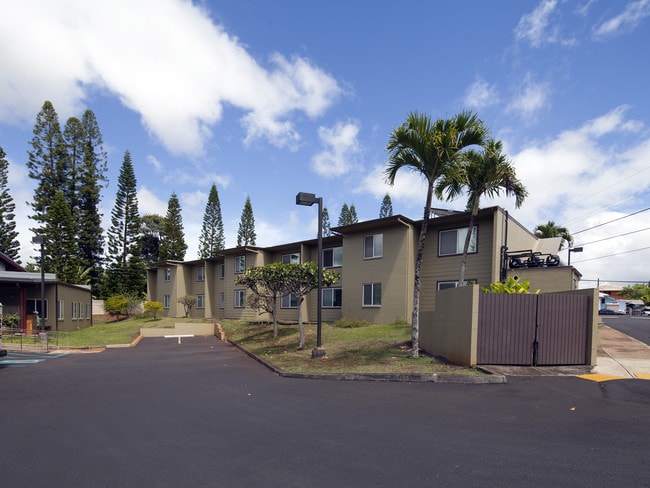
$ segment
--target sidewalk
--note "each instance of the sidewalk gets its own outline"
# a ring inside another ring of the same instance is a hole
[[[650,346],[643,343],[601,323],[600,328],[600,342],[597,354],[597,365],[593,367],[590,376],[599,375],[601,380],[619,378],[633,378],[650,379]],[[589,379],[600,380],[594,377]]]

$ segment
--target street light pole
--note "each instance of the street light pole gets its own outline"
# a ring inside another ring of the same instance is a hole
[[[574,248],[569,248],[568,251],[568,264],[566,265],[570,266],[571,262],[571,253],[579,253],[583,251],[583,247],[576,247]]]
[[[45,282],[44,259],[44,237],[37,236],[32,239],[33,244],[40,244],[40,257],[41,279],[41,305],[40,322],[40,326],[41,330],[45,330],[45,319],[46,315],[45,310]]]
[[[317,243],[318,252],[317,265],[318,273],[317,296],[317,343],[316,347],[312,352],[312,358],[321,358],[325,356],[326,352],[322,345],[322,283],[323,279],[322,246],[322,223],[323,201],[322,197],[316,197],[315,194],[301,192],[296,195],[296,205],[311,206],[316,202],[318,205],[318,226]]]

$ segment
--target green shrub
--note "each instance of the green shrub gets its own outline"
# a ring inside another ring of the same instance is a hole
[[[488,293],[517,294],[530,294],[530,280],[525,280],[520,282],[518,277],[508,277],[508,279],[504,282],[491,283],[489,287],[483,287],[481,291]],[[533,293],[537,294],[541,291],[538,289]]]
[[[145,315],[148,316],[152,316],[156,321],[158,312],[163,312],[164,308],[162,303],[157,301],[148,301],[143,304]]]
[[[119,320],[119,315],[124,315],[128,316],[130,308],[130,301],[127,296],[121,295],[115,295],[110,297],[105,300],[105,312],[112,316],[116,316]]]
[[[366,327],[371,324],[367,321],[362,319],[348,318],[343,318],[336,321],[335,324],[336,327],[347,328],[351,328]]]
[[[18,315],[14,313],[12,313],[3,316],[3,326],[6,327],[12,328],[16,328],[20,327],[20,319]]]

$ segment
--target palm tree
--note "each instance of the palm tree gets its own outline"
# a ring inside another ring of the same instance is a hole
[[[516,208],[520,207],[528,193],[521,181],[516,177],[516,173],[511,161],[502,152],[502,142],[490,138],[483,151],[468,150],[463,155],[462,160],[455,164],[438,182],[435,189],[436,195],[440,200],[446,192],[448,201],[458,196],[464,189],[467,193],[468,199],[466,210],[470,212],[470,220],[465,239],[458,286],[464,286],[468,250],[472,238],[474,225],[479,210],[480,198],[484,195],[494,199],[503,190],[506,196],[514,195]]]
[[[427,192],[423,220],[420,232],[415,263],[412,321],[412,357],[419,358],[419,303],[421,283],[421,273],[423,252],[428,226],[435,183],[459,157],[463,149],[469,146],[483,144],[487,135],[487,129],[477,115],[469,112],[463,112],[448,119],[439,119],[434,122],[427,115],[411,112],[404,123],[391,132],[387,146],[389,156],[384,176],[387,183],[393,186],[398,171],[403,168],[420,174],[427,183]]]
[[[566,227],[557,226],[554,221],[549,221],[545,224],[541,224],[535,227],[534,232],[535,236],[539,238],[545,238],[562,237],[564,243],[564,240],[568,242],[570,248],[573,243],[573,238],[569,232]],[[563,245],[563,242],[559,249],[562,249]]]

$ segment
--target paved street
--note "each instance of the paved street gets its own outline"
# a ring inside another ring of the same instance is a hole
[[[644,316],[615,315],[611,316],[599,316],[603,323],[610,327],[615,329],[627,335],[645,343],[646,345],[650,346],[650,317]]]
[[[175,339],[146,339],[133,349],[111,349],[96,354],[71,354],[28,365],[0,367],[0,431],[1,435],[0,484],[4,487],[205,487],[365,487],[422,486],[577,487],[646,486],[650,475],[647,459],[650,443],[650,380],[620,380],[598,383],[573,377],[520,377],[501,385],[472,385],[305,380],[278,377],[236,349],[211,338],[187,338],[179,345]]]

